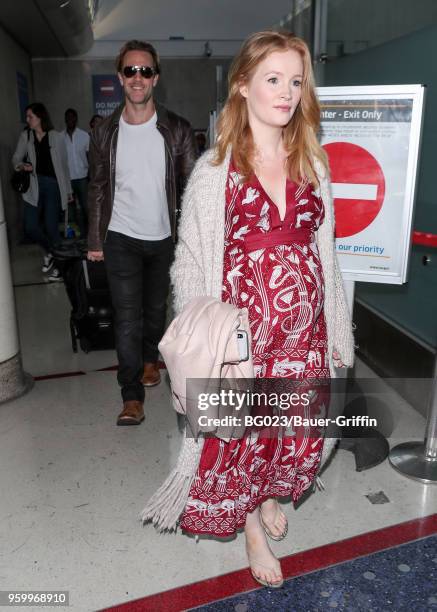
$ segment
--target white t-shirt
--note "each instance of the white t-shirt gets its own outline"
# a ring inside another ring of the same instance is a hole
[[[163,138],[156,126],[157,118],[156,112],[151,119],[145,123],[136,125],[126,123],[121,115],[120,119],[116,158],[115,194],[112,215],[108,229],[135,238],[143,240],[163,240],[171,235],[171,231],[165,185],[165,146]]]
[[[73,133],[71,138],[65,129],[62,133],[65,141],[67,151],[70,176],[71,180],[80,179],[85,178],[88,174],[88,164],[87,153],[89,149],[89,134],[80,128],[76,128]]]

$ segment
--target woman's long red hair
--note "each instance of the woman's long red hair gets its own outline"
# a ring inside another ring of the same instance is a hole
[[[228,77],[229,92],[227,100],[217,122],[217,135],[215,164],[223,163],[227,149],[231,145],[234,162],[240,174],[246,179],[253,173],[253,163],[255,152],[255,147],[248,119],[246,100],[240,93],[241,85],[249,81],[257,66],[272,52],[294,50],[300,54],[303,64],[302,94],[300,102],[291,120],[283,129],[283,142],[288,155],[287,160],[287,173],[290,179],[299,182],[307,180],[317,187],[318,181],[314,167],[314,158],[318,158],[327,169],[327,156],[317,140],[317,133],[320,121],[320,107],[316,94],[310,53],[305,41],[288,32],[264,31],[252,35],[247,39],[232,63]]]

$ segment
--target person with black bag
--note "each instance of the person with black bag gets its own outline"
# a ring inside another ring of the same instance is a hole
[[[59,229],[60,212],[66,208],[68,201],[72,199],[72,193],[66,148],[61,134],[54,130],[47,110],[43,104],[37,102],[29,105],[26,109],[26,122],[28,127],[21,133],[12,159],[15,175],[19,172],[29,172],[29,187],[24,191],[25,186],[24,181],[20,191],[24,202],[24,230],[26,235],[42,247],[45,252],[42,269],[44,273],[50,273],[48,281],[63,281],[60,273],[54,266],[53,251],[61,241]]]

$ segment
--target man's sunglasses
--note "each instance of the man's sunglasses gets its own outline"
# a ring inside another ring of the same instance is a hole
[[[149,79],[159,73],[155,69],[149,66],[141,66],[135,65],[133,66],[125,66],[123,69],[123,73],[126,78],[131,78],[138,72],[140,72],[141,76],[146,79]]]

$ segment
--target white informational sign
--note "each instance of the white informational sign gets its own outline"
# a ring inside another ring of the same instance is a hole
[[[336,249],[344,279],[349,280],[397,284],[406,282],[409,255],[411,248],[412,219],[414,204],[424,96],[424,88],[421,84],[392,86],[322,87],[317,89],[322,111],[320,139],[329,159],[336,220]]]

